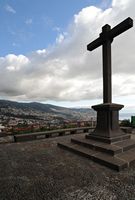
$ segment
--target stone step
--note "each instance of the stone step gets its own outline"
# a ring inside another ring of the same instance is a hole
[[[93,140],[89,139],[85,139],[84,137],[76,137],[78,138],[73,138],[72,137],[71,142],[82,145],[83,146],[87,147],[91,149],[106,153],[111,155],[115,155],[131,149],[135,147],[135,140],[130,139],[124,140],[123,141],[111,144],[109,144]]]
[[[117,155],[116,157],[121,159],[122,160],[126,161],[128,163],[128,167],[132,166],[135,162],[135,148],[134,148],[132,149],[131,149],[127,151]]]
[[[114,145],[110,145],[106,143],[98,142],[97,142],[94,140],[87,139],[83,138],[72,138],[71,141],[73,143],[78,144],[85,147],[98,151],[106,153],[111,155],[115,155],[122,152],[122,148],[120,147],[118,147]]]
[[[120,142],[116,142],[114,145],[120,148],[122,148],[122,152],[129,150],[133,148],[135,148],[135,140],[133,139],[126,139],[128,140],[124,140]]]
[[[93,157],[91,156],[97,153],[97,152],[93,150],[86,148],[77,144],[72,144],[71,142],[65,143],[66,142],[64,142],[58,143],[58,146],[64,148],[62,149],[66,149],[70,151],[78,154],[87,158],[91,158],[90,159]]]
[[[121,141],[126,140],[131,138],[131,135],[130,134],[126,134],[111,138],[103,137],[98,136],[93,134],[89,134],[85,136],[87,137],[85,138],[90,139],[102,142],[110,144]]]
[[[77,154],[90,159],[98,163],[108,167],[115,170],[120,171],[127,167],[128,167],[129,163],[125,160],[120,158],[121,157],[117,157],[105,154],[105,153],[98,152],[94,150],[88,148],[80,145],[78,144],[74,144],[70,142],[68,143],[64,143],[64,142],[62,143],[58,143],[58,146],[62,148],[66,149]]]

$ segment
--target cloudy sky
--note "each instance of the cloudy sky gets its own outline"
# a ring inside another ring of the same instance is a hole
[[[55,1],[51,0],[1,0],[0,3],[0,98],[21,101],[36,101],[69,107],[76,106],[90,106],[94,104],[102,103],[102,49],[101,47],[91,52],[87,51],[87,44],[96,39],[101,31],[102,26],[108,23],[113,27],[128,17],[135,19],[135,0],[95,0],[70,0],[66,1],[60,0]],[[114,39],[112,46],[112,63],[113,103],[120,103],[125,105],[125,110],[134,112],[135,108],[135,29],[134,27]]]

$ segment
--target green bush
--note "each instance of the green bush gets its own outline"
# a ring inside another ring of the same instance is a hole
[[[130,127],[131,125],[131,124],[129,119],[125,119],[121,121],[120,126]]]

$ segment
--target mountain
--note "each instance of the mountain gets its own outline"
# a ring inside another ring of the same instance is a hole
[[[94,116],[95,116],[95,112],[91,109],[87,108],[67,108],[53,105],[49,104],[37,103],[39,102],[24,103],[12,101],[4,100],[0,100],[0,114],[3,115],[8,115],[8,116],[24,118],[27,116],[27,118],[33,117],[44,118],[48,116],[52,116],[57,118],[57,117],[65,119],[78,119],[85,120],[89,119]]]
[[[33,109],[47,112],[51,112],[52,109],[61,109],[62,107],[55,106],[48,104],[36,103],[38,102],[24,103],[19,102],[4,100],[0,100],[0,108],[7,108],[11,107],[9,108],[24,109],[29,109],[29,108]]]

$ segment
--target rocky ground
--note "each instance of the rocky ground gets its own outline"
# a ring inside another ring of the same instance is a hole
[[[60,137],[29,142],[19,143],[14,143],[0,144],[0,200],[135,200],[135,164],[129,169],[125,169],[124,171],[120,172],[113,171],[105,167],[95,163],[87,159],[61,149],[57,145],[58,141],[68,140],[71,136],[63,136],[65,137]]]

